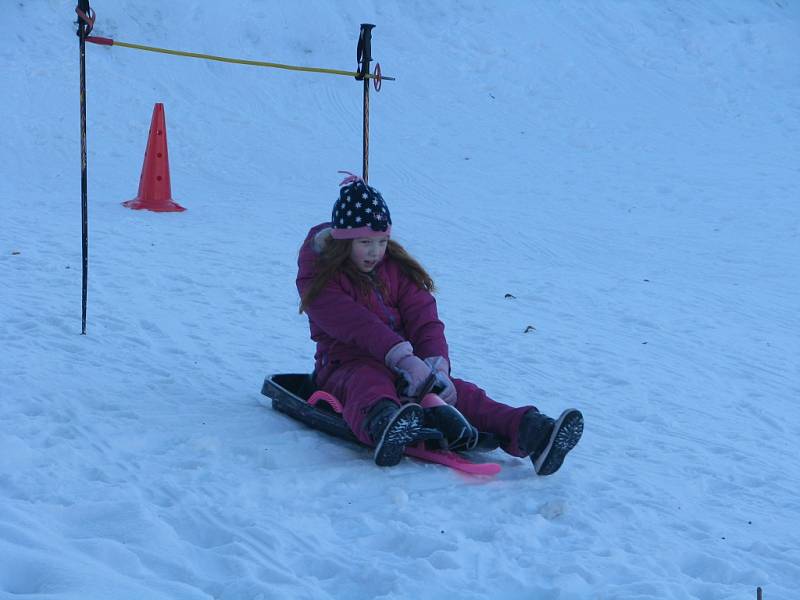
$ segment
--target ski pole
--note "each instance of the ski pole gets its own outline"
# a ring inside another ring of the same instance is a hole
[[[81,335],[86,335],[87,295],[88,289],[88,198],[87,165],[86,107],[85,53],[85,41],[93,26],[94,20],[94,14],[89,5],[89,0],[79,0],[76,7],[79,44],[80,66],[80,125],[81,147],[81,204],[82,226],[82,322]]]
[[[363,80],[363,158],[362,179],[368,184],[369,148],[369,75],[371,58],[371,43],[372,29],[376,26],[372,24],[361,24],[359,39],[357,47],[357,60],[359,64],[359,73],[356,79]]]

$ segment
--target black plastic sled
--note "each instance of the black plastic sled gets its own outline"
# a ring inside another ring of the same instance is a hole
[[[318,402],[313,405],[307,401],[318,391],[311,374],[275,374],[265,377],[261,393],[271,399],[273,408],[313,428],[343,439],[363,445],[352,432],[336,408],[326,401]],[[479,431],[478,444],[472,451],[486,452],[496,449],[501,445],[502,441],[497,435]]]
[[[317,389],[310,374],[275,374],[265,378],[262,388],[261,393],[271,399],[273,408],[313,428],[346,440],[361,444],[340,415],[328,403],[319,403],[315,406],[309,405],[308,400]]]

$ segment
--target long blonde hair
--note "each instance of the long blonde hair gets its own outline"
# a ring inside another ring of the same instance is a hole
[[[382,282],[373,280],[368,274],[361,271],[349,259],[353,240],[340,240],[328,238],[316,262],[315,271],[310,284],[302,295],[299,312],[305,312],[310,303],[317,297],[328,282],[339,272],[344,273],[362,294],[366,295],[376,285],[384,291]],[[387,243],[386,256],[397,262],[401,269],[405,273],[421,288],[433,293],[436,288],[431,277],[418,261],[411,256],[402,245],[391,239]]]

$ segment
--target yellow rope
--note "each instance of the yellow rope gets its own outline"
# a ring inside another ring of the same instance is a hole
[[[324,73],[354,77],[359,76],[361,73],[342,70],[296,66],[277,63],[258,61],[230,58],[212,55],[180,51],[122,42],[114,40],[112,45],[147,51],[223,62],[263,67],[268,67],[296,71]],[[374,79],[375,75],[367,73],[364,77],[368,79]],[[393,80],[393,78],[383,76],[382,79]]]

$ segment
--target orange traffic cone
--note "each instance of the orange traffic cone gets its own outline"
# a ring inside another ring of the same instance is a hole
[[[121,203],[126,207],[134,209],[144,209],[159,212],[173,212],[186,210],[171,199],[171,190],[164,108],[162,103],[156,103],[154,107],[139,185],[137,198]]]

